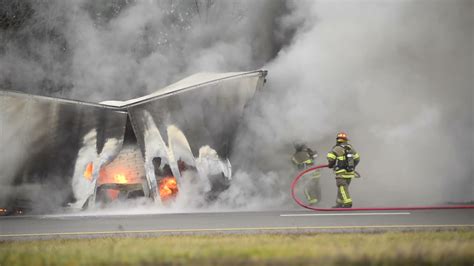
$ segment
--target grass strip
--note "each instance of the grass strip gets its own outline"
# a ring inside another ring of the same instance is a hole
[[[474,231],[460,230],[461,231],[405,232],[394,232],[363,234],[359,233],[338,233],[284,234],[226,235],[187,235],[138,238],[130,237],[110,237],[90,239],[68,239],[25,241],[10,241],[0,242],[0,265],[346,265],[350,264],[363,265],[474,265]]]

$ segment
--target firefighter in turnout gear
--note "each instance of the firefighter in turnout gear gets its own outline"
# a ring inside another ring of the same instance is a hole
[[[328,163],[328,167],[333,169],[336,177],[337,193],[336,208],[352,208],[352,199],[350,196],[348,188],[351,182],[352,178],[360,176],[355,170],[355,168],[360,161],[360,157],[356,150],[348,142],[349,140],[345,132],[339,132],[336,139],[337,143],[327,155]]]
[[[318,154],[314,151],[309,148],[304,144],[294,144],[295,152],[291,159],[298,171],[302,171],[315,165],[315,160]],[[304,193],[310,205],[316,204],[320,201],[321,197],[321,191],[319,181],[321,173],[317,170],[311,173],[305,184]]]

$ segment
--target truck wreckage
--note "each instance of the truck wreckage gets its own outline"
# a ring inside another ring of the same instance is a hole
[[[0,143],[4,149],[0,156],[0,184],[2,188],[0,202],[3,214],[17,213],[40,206],[59,205],[80,209],[121,199],[144,197],[159,202],[165,203],[178,195],[185,178],[205,179],[209,181],[208,189],[201,194],[208,200],[213,200],[229,186],[233,174],[229,158],[232,143],[245,108],[264,83],[266,71],[260,70],[249,72],[219,73],[198,73],[148,95],[126,101],[107,101],[99,103],[90,103],[0,90],[0,118],[1,126]],[[47,203],[41,204],[41,198],[28,195],[55,194]]]

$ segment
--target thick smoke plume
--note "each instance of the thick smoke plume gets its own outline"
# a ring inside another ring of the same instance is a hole
[[[297,2],[297,10],[307,13],[305,23],[290,46],[282,50],[275,59],[266,66],[270,73],[267,89],[259,99],[260,116],[249,116],[251,142],[241,143],[239,156],[243,157],[253,153],[253,163],[278,172],[291,167],[288,159],[293,141],[306,141],[320,152],[323,158],[335,142],[335,133],[340,130],[347,131],[362,159],[359,169],[363,177],[352,184],[352,193],[357,206],[409,204],[430,204],[451,201],[468,201],[474,198],[473,157],[473,84],[474,62],[473,5],[471,1],[380,1],[347,2],[319,1],[315,2]],[[325,196],[334,200],[336,189],[328,171],[323,178]],[[268,177],[255,176],[256,179]]]
[[[201,0],[191,1],[132,1],[124,0],[102,1],[85,0],[81,1],[52,1],[2,1],[0,5],[0,89],[21,91],[36,94],[69,98],[87,101],[99,101],[117,99],[128,99],[149,93],[196,72],[207,71],[223,72],[258,69],[275,56],[284,45],[289,43],[298,25],[298,21],[293,22],[293,27],[283,27],[280,20],[292,10],[283,0],[254,2]],[[15,140],[10,133],[20,131],[24,133],[42,131],[46,125],[39,125],[35,128],[25,128],[20,120],[16,120],[0,115],[1,125],[10,128],[0,139],[0,146],[10,148],[10,153],[21,154],[15,157],[2,152],[0,159],[1,170],[0,179],[6,191],[11,183],[13,169],[20,169],[24,160],[18,160],[12,163],[10,158],[27,157],[32,148],[21,138]],[[20,191],[19,184],[15,184],[15,191]],[[44,202],[36,197],[34,202]],[[26,176],[25,180],[34,179]]]
[[[303,141],[320,152],[319,163],[324,163],[326,152],[333,146],[336,131],[345,130],[361,155],[360,171],[363,177],[350,185],[355,205],[433,204],[449,201],[471,201],[474,196],[474,133],[473,101],[474,67],[474,30],[473,2],[468,0],[382,1],[131,1],[124,0],[103,1],[1,1],[0,88],[93,101],[112,99],[127,99],[151,92],[181,78],[199,71],[234,71],[264,68],[269,70],[268,82],[250,109],[246,111],[244,125],[235,143],[232,161],[236,171],[231,188],[222,194],[215,208],[277,208],[293,206],[287,190],[294,171],[289,159],[293,151],[292,143]],[[331,203],[334,199],[336,190],[332,174],[327,170],[322,177],[324,200]]]
[[[284,1],[216,1],[212,0],[178,1],[127,0],[97,1],[92,0],[72,1],[52,0],[48,1],[3,1],[1,9],[2,45],[0,52],[0,84],[4,88],[91,101],[118,99],[124,100],[150,93],[198,71],[235,71],[259,68],[276,54],[292,33],[279,30],[278,17],[288,11]]]

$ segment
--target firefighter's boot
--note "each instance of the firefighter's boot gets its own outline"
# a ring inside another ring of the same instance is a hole
[[[315,193],[310,193],[310,192],[306,187],[305,190],[304,190],[306,198],[310,206],[311,205],[316,205],[319,201],[318,197],[317,197],[313,195]]]
[[[342,204],[344,203],[337,203],[336,205],[331,208],[352,208],[352,203]]]
[[[315,205],[320,201],[318,199],[314,198],[312,199],[308,199],[309,206],[310,205]]]

